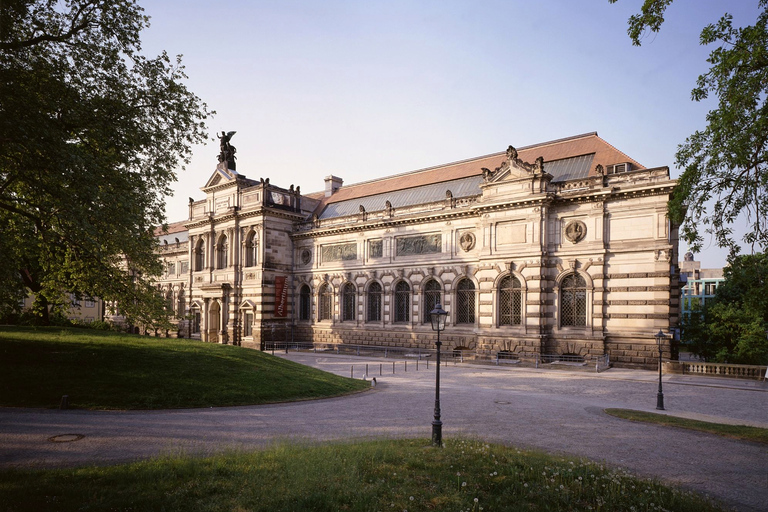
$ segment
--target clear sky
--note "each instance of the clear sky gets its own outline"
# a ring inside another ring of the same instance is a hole
[[[348,184],[502,151],[510,144],[519,147],[593,131],[646,167],[669,166],[673,177],[680,176],[673,157],[678,145],[697,129],[702,129],[713,102],[695,103],[689,99],[697,77],[707,70],[709,48],[698,45],[700,29],[730,11],[737,26],[754,23],[758,0],[674,0],[660,34],[648,34],[642,47],[633,47],[626,33],[628,17],[639,10],[642,0],[551,0],[461,1],[289,0],[257,1],[139,0],[151,19],[151,27],[142,35],[144,53],[152,57],[164,49],[171,55],[182,54],[190,89],[218,113],[209,122],[211,142],[195,147],[191,165],[179,172],[174,197],[166,198],[169,222],[186,219],[188,198],[202,199],[201,188],[215,169],[219,150],[215,132],[237,130],[231,142],[237,149],[237,171],[251,178],[268,178],[278,186],[299,185],[304,193],[323,190],[323,177],[334,173]],[[706,268],[724,266],[726,253],[712,244],[696,257]]]

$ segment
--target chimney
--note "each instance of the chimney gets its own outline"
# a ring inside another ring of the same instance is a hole
[[[335,193],[342,185],[343,181],[341,178],[331,175],[326,177],[325,178],[325,197],[329,197]]]

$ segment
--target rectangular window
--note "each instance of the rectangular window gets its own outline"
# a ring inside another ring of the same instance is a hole
[[[183,274],[187,274],[189,270],[189,266],[188,261],[181,261],[180,264],[180,273]]]
[[[249,311],[244,314],[243,334],[246,338],[252,336],[253,313]]]
[[[96,304],[93,298],[87,298],[85,301],[85,307],[88,308],[94,308]]]
[[[167,263],[167,275],[171,276],[175,276],[176,275],[175,264],[174,262],[171,262]]]
[[[81,305],[81,303],[79,299],[73,294],[71,296],[71,305],[75,307],[80,307]]]

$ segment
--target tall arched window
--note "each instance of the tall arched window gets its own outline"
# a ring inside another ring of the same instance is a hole
[[[522,289],[520,281],[517,277],[509,275],[502,279],[499,285],[498,294],[499,325],[520,325],[522,322]]]
[[[205,266],[205,242],[201,237],[197,242],[194,251],[194,271],[200,271],[204,270]]]
[[[325,284],[321,286],[319,291],[318,318],[320,321],[332,319],[332,300],[333,298],[330,286],[331,285]]]
[[[382,300],[382,286],[377,282],[373,282],[368,286],[367,299],[367,316],[366,320],[369,322],[381,322]]]
[[[395,288],[395,311],[394,322],[408,322],[410,319],[410,287],[406,281],[399,281]]]
[[[222,235],[219,239],[216,248],[217,258],[217,268],[222,269],[226,268],[228,264],[227,258],[228,248],[228,241],[226,235]]]
[[[244,260],[246,268],[247,267],[257,266],[257,257],[256,250],[257,252],[256,233],[252,231],[248,233],[246,238],[244,247],[245,251]]]
[[[424,286],[424,298],[423,302],[424,308],[422,318],[424,323],[431,323],[431,317],[430,312],[435,308],[437,304],[441,303],[441,288],[439,283],[435,279],[430,279]]]
[[[304,284],[300,289],[299,298],[299,320],[306,321],[310,320],[310,289],[308,285]]]
[[[586,326],[586,314],[587,310],[586,291],[586,282],[581,275],[575,273],[565,277],[560,284],[560,302],[561,326]]]
[[[346,283],[342,290],[342,321],[355,321],[356,299],[356,291],[355,286],[351,283]]]
[[[475,287],[473,282],[469,279],[462,279],[457,286],[456,297],[457,301],[456,318],[456,324],[475,324]]]

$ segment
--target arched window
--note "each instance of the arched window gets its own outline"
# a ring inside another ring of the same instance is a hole
[[[330,285],[324,283],[319,290],[319,297],[318,320],[322,321],[324,320],[332,320],[332,299],[333,299]]]
[[[586,298],[586,283],[583,277],[575,273],[565,277],[560,284],[560,302],[561,326],[586,326],[586,313],[587,309]]]
[[[226,235],[222,235],[219,239],[216,248],[217,258],[217,269],[223,269],[227,267],[228,263],[227,259],[228,247],[228,241]]]
[[[399,281],[395,288],[395,313],[394,322],[408,322],[410,319],[410,287],[406,281]]]
[[[382,287],[378,282],[374,282],[369,285],[367,296],[367,322],[381,322],[382,300]]]
[[[257,251],[256,234],[253,230],[247,234],[245,245],[245,254],[244,256],[245,266],[248,267],[256,266],[258,261],[257,256]]]
[[[430,313],[436,306],[436,305],[441,303],[441,288],[439,283],[435,279],[430,279],[424,286],[424,299],[423,321],[425,323],[431,323],[431,317]]]
[[[462,279],[457,286],[456,299],[457,299],[456,320],[457,324],[475,324],[475,290],[474,283],[469,279]]]
[[[301,287],[299,295],[299,320],[306,321],[310,320],[310,290],[309,286],[305,284]]]
[[[520,325],[522,322],[522,289],[520,281],[517,277],[509,275],[502,279],[499,285],[498,296],[499,325]]]
[[[197,241],[194,251],[194,271],[200,271],[204,270],[205,266],[205,243],[202,238]]]
[[[354,321],[355,319],[356,301],[356,291],[355,286],[351,283],[346,283],[342,290],[342,321]]]

